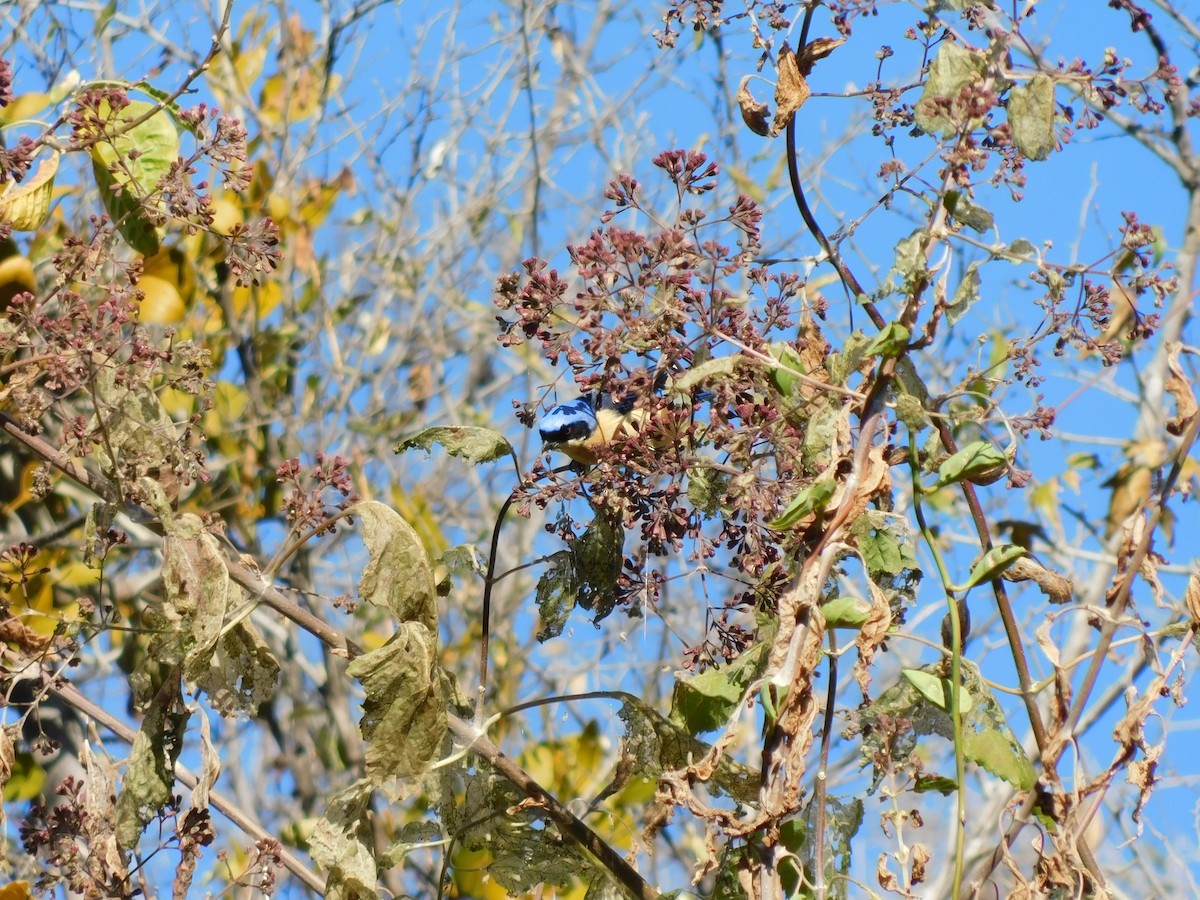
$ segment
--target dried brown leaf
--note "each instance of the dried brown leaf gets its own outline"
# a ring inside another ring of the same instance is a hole
[[[775,96],[776,112],[770,132],[772,136],[777,135],[788,126],[795,114],[808,98],[811,93],[804,76],[800,70],[796,55],[785,43],[780,52],[777,71],[778,78]]]
[[[867,696],[871,678],[871,664],[876,651],[886,639],[891,622],[891,609],[885,594],[872,580],[867,582],[871,594],[872,606],[868,619],[859,630],[855,641],[858,657],[854,667],[854,676],[863,694]]]
[[[845,43],[845,38],[822,38],[815,39],[804,46],[796,56],[798,70],[804,76],[809,76],[816,62],[830,55],[833,50]]]
[[[1200,627],[1200,571],[1195,571],[1191,576],[1186,587],[1184,596],[1185,604],[1193,621],[1193,627]]]
[[[1182,345],[1176,342],[1169,350],[1168,361],[1169,372],[1164,389],[1174,397],[1176,408],[1175,415],[1169,418],[1166,424],[1167,431],[1174,435],[1181,435],[1198,411],[1198,407],[1193,386],[1190,380],[1185,376],[1179,361],[1179,356]]]
[[[1060,574],[1044,567],[1030,557],[1022,557],[1011,564],[1002,575],[1003,580],[1014,582],[1033,581],[1052,604],[1068,603],[1073,595],[1073,584],[1071,580]]]
[[[747,75],[741,79],[736,97],[743,119],[748,127],[755,133],[761,136],[767,136],[772,133],[768,121],[769,107],[755,98],[748,87],[752,75]]]

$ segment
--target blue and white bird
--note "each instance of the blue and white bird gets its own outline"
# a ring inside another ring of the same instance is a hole
[[[594,394],[581,397],[554,407],[542,418],[538,425],[540,435],[546,447],[563,453],[577,463],[590,466],[597,462],[599,449],[608,444],[619,434],[634,435],[646,416],[645,410],[635,410],[632,397],[615,404],[607,394]]]
[[[575,462],[587,466],[593,465],[598,461],[600,448],[611,443],[619,435],[632,436],[637,434],[649,418],[649,412],[643,408],[635,408],[634,397],[630,394],[615,402],[608,392],[596,392],[553,407],[537,424],[545,448],[562,452]],[[660,435],[651,443],[658,448],[672,445],[671,435]],[[703,402],[713,399],[710,392],[702,390],[695,393],[693,400]],[[665,380],[661,376],[656,390],[661,391]]]

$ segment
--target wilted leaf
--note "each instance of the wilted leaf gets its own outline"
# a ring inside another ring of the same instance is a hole
[[[862,758],[869,763],[879,752],[899,761],[915,750],[917,736],[935,734],[952,741],[953,730],[945,699],[950,663],[946,660],[917,670],[905,670],[903,678],[864,708],[860,714],[862,723],[868,726],[886,716],[892,722],[902,720],[908,724],[908,731],[883,730],[877,737],[873,732],[864,732]],[[1001,708],[975,666],[965,659],[961,663],[962,686],[959,695],[971,697],[971,708],[962,715],[962,746],[967,760],[982,767],[1020,789],[1029,790],[1036,778],[1036,772],[1008,725]],[[927,789],[941,790],[939,783],[933,782]],[[876,783],[885,774],[876,768]],[[914,685],[918,680],[924,687],[919,691]]]
[[[539,580],[536,587],[535,598],[539,613],[540,625],[535,637],[540,643],[560,636],[572,610],[576,604],[576,586],[574,557],[570,551],[558,551],[548,559],[548,567]]]
[[[733,374],[738,361],[735,356],[723,356],[708,359],[692,367],[671,382],[670,386],[673,392],[688,395],[692,393],[693,388],[700,386],[709,381],[722,379],[717,376],[729,376]]]
[[[927,133],[949,138],[962,127],[969,129],[977,126],[979,120],[964,121],[966,111],[958,101],[962,88],[982,80],[987,66],[986,55],[980,51],[965,47],[957,42],[943,41],[930,69],[922,94],[915,107],[915,123]]]
[[[785,42],[779,54],[777,70],[777,82],[775,95],[776,111],[770,133],[774,137],[787,127],[797,111],[809,97],[811,92],[799,68],[797,57]]]
[[[0,223],[8,223],[14,231],[36,231],[48,217],[53,191],[53,181],[58,168],[60,154],[54,150],[49,158],[40,162],[33,176],[18,184],[10,180],[4,193],[0,195]]]
[[[119,469],[132,461],[143,474],[155,468],[172,471],[180,452],[176,425],[153,390],[141,383],[118,383],[114,369],[110,365],[99,368],[94,384],[98,410],[89,427],[103,430],[106,440],[97,446],[96,455],[106,470]],[[177,481],[168,493],[167,501],[173,501],[180,490]],[[109,455],[110,448],[117,455],[115,460]],[[160,485],[166,490],[168,485],[160,479]]]
[[[698,463],[690,468],[687,475],[687,495],[690,502],[698,511],[707,516],[714,516],[720,508],[721,502],[727,491],[730,477],[728,474]]]
[[[0,730],[0,794],[2,794],[11,776],[15,760],[15,746],[10,729],[14,726],[2,726]],[[0,806],[0,824],[3,824],[3,808]]]
[[[755,133],[761,136],[767,136],[772,133],[767,119],[769,112],[767,105],[757,100],[749,90],[749,82],[754,75],[745,75],[740,82],[736,97],[744,122]]]
[[[309,841],[309,851],[313,860],[330,874],[324,896],[353,900],[366,900],[378,897],[376,865],[374,854],[374,839],[369,812],[374,786],[364,778],[331,797],[324,814],[317,822]]]
[[[1182,435],[1198,411],[1197,403],[1193,385],[1184,373],[1179,360],[1182,344],[1175,342],[1168,349],[1168,375],[1163,389],[1174,397],[1176,409],[1174,415],[1169,418],[1166,424],[1166,430],[1173,435]]]
[[[704,758],[711,749],[709,745],[697,739],[686,729],[663,716],[639,698],[629,694],[622,694],[623,704],[618,716],[626,725],[624,745],[627,752],[636,762],[636,770],[645,777],[654,778],[666,771],[684,768]],[[710,790],[716,789],[741,802],[749,803],[758,798],[759,774],[756,770],[735,761],[726,755],[721,754],[708,785]]]
[[[681,677],[677,674],[671,702],[671,720],[682,725],[694,734],[715,730],[726,724],[741,701],[749,685],[761,676],[766,660],[767,644],[760,643],[740,654],[732,663],[689,677]]]
[[[1032,160],[1045,160],[1056,146],[1053,123],[1055,113],[1054,90],[1054,81],[1045,73],[1038,73],[1031,78],[1027,85],[1014,86],[1010,92],[1007,104],[1007,112],[1015,143],[1023,155]]]
[[[271,699],[278,685],[280,665],[255,627],[248,621],[242,621],[221,636],[208,660],[207,671],[195,671],[195,686],[206,694],[213,709],[223,716],[253,715],[261,705]]]
[[[1187,584],[1184,595],[1185,605],[1192,619],[1193,627],[1200,628],[1200,571],[1192,573]]]
[[[978,260],[969,264],[961,279],[951,302],[947,307],[946,314],[948,322],[953,325],[960,321],[966,313],[980,298],[981,279],[978,271],[982,263]]]
[[[347,668],[347,673],[361,682],[365,695],[360,730],[367,743],[365,770],[375,785],[394,777],[410,777],[423,773],[440,752],[447,727],[445,706],[433,678],[436,661],[436,637],[421,624],[409,621],[400,623],[397,633],[381,648],[355,658]]]
[[[351,507],[349,513],[362,522],[363,540],[371,556],[359,585],[359,596],[375,605],[390,610],[398,622],[418,622],[431,634],[437,634],[437,600],[431,564],[417,534],[401,516],[389,507],[376,501],[365,501]]]
[[[1061,604],[1069,602],[1073,595],[1073,584],[1070,579],[1046,568],[1031,558],[1026,557],[1015,560],[1002,576],[1004,580],[1012,582],[1034,581],[1050,603]]]
[[[443,445],[452,456],[461,456],[473,463],[490,462],[513,452],[510,444],[500,433],[492,429],[475,426],[440,426],[426,429],[398,444],[394,449],[394,453],[403,453],[415,448],[430,451],[435,444]]]
[[[173,796],[174,766],[183,745],[183,733],[189,716],[187,712],[169,713],[179,700],[178,696],[165,696],[161,693],[145,710],[145,716],[135,737],[126,764],[116,808],[115,834],[120,848],[130,849],[136,846],[146,825]]]
[[[617,597],[617,581],[621,574],[623,562],[624,529],[620,521],[614,521],[603,515],[598,514],[572,546],[578,605],[592,612],[594,623],[598,623],[610,614],[614,607]]]
[[[828,56],[838,47],[845,43],[845,38],[832,38],[820,37],[814,39],[802,47],[797,54],[797,66],[800,73],[804,76],[808,76],[812,71],[816,62]]]
[[[96,868],[101,868],[113,877],[120,878],[127,873],[126,858],[118,844],[116,824],[116,770],[112,762],[103,754],[96,754],[87,740],[79,748],[79,761],[87,787],[83,813],[86,817],[88,832],[92,839],[89,851],[99,864]]]
[[[163,549],[164,557],[162,575],[165,597],[164,612],[175,624],[184,648],[183,675],[190,689],[208,674],[211,659],[222,630],[225,615],[232,598],[241,596],[241,590],[232,584],[217,537],[204,531],[202,520],[191,514],[186,514],[173,521],[168,529]]]

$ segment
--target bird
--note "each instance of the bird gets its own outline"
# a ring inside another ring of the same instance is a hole
[[[619,434],[634,435],[646,417],[645,410],[635,410],[632,396],[614,403],[609,395],[599,391],[553,407],[538,423],[539,433],[546,447],[563,453],[576,463],[587,466],[594,465],[598,460],[598,449],[608,444]]]
[[[541,420],[537,426],[545,448],[562,452],[574,462],[584,466],[594,465],[599,459],[598,449],[611,443],[618,435],[632,436],[638,433],[650,416],[645,408],[636,408],[632,393],[615,402],[608,392],[598,391],[553,407]],[[714,397],[710,392],[702,390],[695,393],[693,400],[705,403]],[[673,443],[670,436],[662,435],[652,444],[660,449]],[[666,379],[660,377],[656,390],[661,391]]]

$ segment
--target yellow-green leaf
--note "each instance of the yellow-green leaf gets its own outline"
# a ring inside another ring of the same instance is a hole
[[[54,177],[58,169],[60,153],[53,151],[49,158],[40,162],[33,176],[19,185],[9,182],[8,189],[0,198],[0,222],[7,222],[14,231],[36,231],[48,217],[53,190]]]

